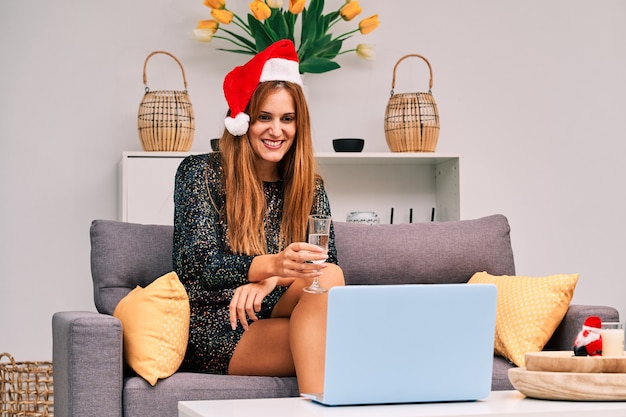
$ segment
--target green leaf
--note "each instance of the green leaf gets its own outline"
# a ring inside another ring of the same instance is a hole
[[[248,50],[243,50],[224,48],[216,48],[217,50],[235,53],[250,55],[256,55],[256,52],[252,52]]]
[[[341,49],[343,41],[338,40],[334,40],[331,42],[326,42],[325,45],[320,45],[315,47],[315,52],[316,50],[315,56],[319,57],[323,57],[333,59],[338,55]]]
[[[227,29],[221,27],[218,29],[230,35],[234,38],[238,40],[242,43],[247,47],[248,47],[252,50],[257,51],[256,46],[256,44],[249,39],[233,32]]]
[[[304,61],[301,61],[299,67],[300,73],[322,73],[334,70],[340,68],[340,65],[335,62],[325,58],[312,57]]]
[[[326,19],[326,24],[329,25],[334,21],[340,18],[340,12],[338,11],[333,11],[335,12],[331,12],[324,16],[325,21]]]
[[[311,15],[307,9],[305,8],[302,13],[302,25],[300,41],[300,45],[299,52],[302,47],[306,44],[307,40],[315,39],[316,23],[317,23],[314,17],[310,18]]]
[[[340,15],[338,11],[336,11],[319,17],[318,29],[319,31],[318,36],[325,35],[328,31],[331,24],[332,23],[340,18]]]
[[[311,0],[309,7],[309,11],[313,14],[316,20],[320,20],[319,19],[323,14],[324,4],[324,0]]]
[[[323,17],[324,0],[311,0],[309,7],[304,9],[302,13],[302,23],[301,44],[305,43],[306,40],[317,40],[323,32],[320,29],[319,24],[322,23]]]
[[[273,29],[278,39],[293,39],[293,35],[289,28],[287,21],[285,17],[280,9],[271,9],[272,13],[270,17],[265,21],[265,25]]]
[[[322,33],[326,34],[333,23],[341,19],[339,11],[335,11],[328,14],[322,17],[321,19],[324,32]]]
[[[307,47],[306,52],[300,60],[305,60],[311,57],[334,59],[339,53],[341,49],[343,41],[337,39],[331,40],[331,36],[332,35],[328,34],[311,43]]]
[[[291,13],[287,10],[285,10],[283,15],[287,24],[288,28],[288,31],[290,35],[289,38],[295,45],[295,34],[294,36],[295,28],[295,23],[297,19],[297,15],[295,15]]]
[[[279,40],[276,36],[275,32],[259,21],[251,15],[248,15],[248,23],[255,40],[256,44],[256,48],[259,52],[263,50],[276,41]]]

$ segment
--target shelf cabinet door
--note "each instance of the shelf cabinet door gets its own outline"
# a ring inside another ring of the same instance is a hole
[[[391,208],[394,212],[393,223],[401,223],[430,221],[434,210],[434,221],[461,220],[460,195],[460,157],[453,155],[378,153],[342,154],[332,153],[321,153],[316,156],[320,172],[324,179],[335,221],[345,221],[348,214],[353,211],[372,211],[377,213],[382,224],[391,223]],[[119,219],[128,222],[148,224],[173,224],[173,194],[175,173],[181,161],[191,153],[171,152],[125,152],[120,163],[120,184]]]
[[[133,153],[124,153],[121,163],[120,171],[120,192],[119,219],[126,222],[146,224],[159,224],[172,225],[174,208],[173,197],[175,174],[180,163],[188,153],[166,153],[158,152],[156,156],[153,152]]]

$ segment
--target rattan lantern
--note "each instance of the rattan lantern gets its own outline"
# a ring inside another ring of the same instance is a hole
[[[145,93],[139,107],[138,116],[138,127],[139,137],[144,151],[189,151],[192,145],[195,128],[195,121],[193,109],[187,90],[187,82],[184,69],[180,61],[171,53],[163,51],[154,51],[146,58],[143,69],[143,80],[145,87]],[[162,90],[150,91],[147,82],[146,68],[149,59],[156,54],[164,54],[169,56],[177,62],[181,69],[184,85],[184,91]]]
[[[432,67],[425,57],[415,54],[410,54],[402,57],[394,66],[390,100],[387,105],[384,123],[385,135],[388,146],[392,152],[434,152],[436,148],[440,129],[438,112],[436,104],[431,92],[433,83]],[[428,92],[406,93],[395,94],[396,71],[399,64],[408,57],[417,57],[423,59],[428,66],[430,74],[429,88]]]

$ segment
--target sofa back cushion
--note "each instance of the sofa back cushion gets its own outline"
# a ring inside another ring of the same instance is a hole
[[[339,264],[343,270],[347,284],[463,283],[467,282],[475,272],[485,271],[493,275],[515,275],[515,269],[507,219],[500,214],[474,220],[386,225],[371,225],[335,222],[334,227]],[[93,220],[91,227],[91,263],[95,305],[99,312],[111,315],[119,301],[138,285],[144,287],[156,279],[172,270],[172,252],[173,226],[145,225],[107,220]]]
[[[90,233],[91,243],[91,269],[93,282],[95,306],[99,312],[112,315],[119,301],[127,294],[137,286],[145,287],[156,279],[172,270],[173,227],[160,225],[144,225],[106,220],[94,220],[91,225]]]
[[[510,238],[510,227],[505,215],[493,215],[479,219],[456,221],[385,225],[374,225],[334,222],[335,238],[339,265],[342,267],[347,285],[364,284],[452,283],[465,283],[477,272],[485,271],[493,275],[515,275],[513,254]]]

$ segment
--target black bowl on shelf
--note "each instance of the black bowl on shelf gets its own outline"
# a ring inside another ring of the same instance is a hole
[[[218,152],[219,150],[219,143],[220,139],[219,138],[215,138],[210,140],[210,145],[213,152]]]
[[[364,139],[356,138],[340,138],[333,140],[333,147],[336,152],[362,152],[364,145]]]

